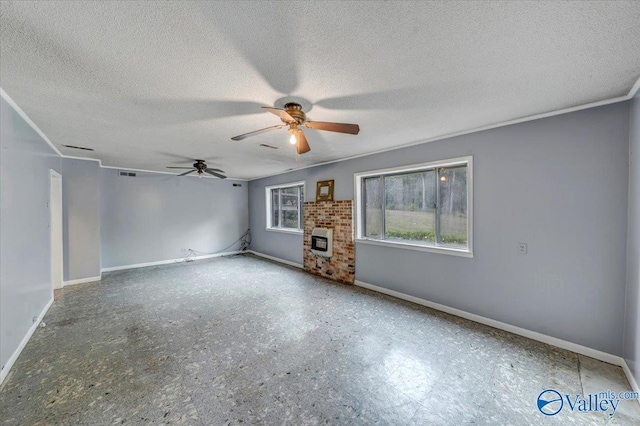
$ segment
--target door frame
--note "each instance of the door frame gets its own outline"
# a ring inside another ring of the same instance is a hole
[[[52,291],[64,287],[64,260],[63,214],[63,194],[62,175],[54,170],[50,168],[50,195],[49,199],[50,221],[51,260],[51,273]],[[55,264],[59,261],[59,274],[56,269]],[[58,196],[55,195],[55,187],[59,187]],[[57,252],[59,250],[59,258]]]

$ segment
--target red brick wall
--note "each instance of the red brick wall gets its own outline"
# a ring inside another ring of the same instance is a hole
[[[353,200],[343,200],[341,201],[311,202],[305,202],[303,207],[304,229],[304,242],[303,246],[304,266],[305,271],[347,284],[353,284],[355,279],[355,249],[353,229]],[[311,252],[311,231],[317,227],[333,229],[333,256],[329,258],[318,256]]]

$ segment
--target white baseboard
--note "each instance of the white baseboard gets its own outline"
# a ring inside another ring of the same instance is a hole
[[[640,392],[640,388],[629,368],[625,360],[621,357],[581,345],[505,323],[433,302],[413,296],[356,280],[355,285],[405,300],[489,326],[564,349],[611,364],[622,367],[633,391]],[[251,250],[247,250],[249,253],[291,266],[303,268],[303,265]]]
[[[454,308],[402,293],[356,280],[355,285],[405,300],[460,317],[489,326],[564,349],[605,362],[622,367],[624,373],[633,391],[640,393],[640,389],[635,379],[624,358],[601,351],[529,330],[484,317]]]
[[[181,258],[159,261],[136,264],[104,268],[100,271],[104,272],[108,272],[139,268],[169,264],[171,264],[184,261],[185,257]],[[196,261],[206,259],[225,256],[233,255],[241,253],[240,251],[231,251],[222,253],[202,255],[197,255],[195,258]]]
[[[640,393],[640,388],[627,363],[624,359],[622,367],[625,374],[631,386],[633,391]],[[637,401],[640,403],[640,400]]]
[[[261,257],[281,263],[298,268],[303,269],[303,265],[298,263],[286,260],[272,256],[262,253],[251,250],[246,251],[257,256]]]
[[[626,363],[623,358],[618,356],[540,333],[525,329],[478,315],[402,293],[356,280],[355,285],[405,300],[447,313],[499,329],[519,335],[593,358],[618,366],[625,367]],[[247,251],[261,257],[299,268],[303,268],[303,265],[251,250]],[[627,366],[625,371],[631,385],[634,386],[635,381]]]
[[[18,358],[22,351],[29,341],[31,337],[36,330],[52,304],[54,300],[52,296],[43,309],[40,314],[29,329],[18,347],[11,356],[6,363],[0,372],[0,384],[5,380],[15,362]]]
[[[567,341],[515,326],[478,315],[447,306],[395,291],[356,280],[355,285],[405,300],[460,317],[479,323],[548,344],[596,359],[618,366],[623,366],[624,361],[621,357]]]
[[[101,275],[99,276],[91,277],[72,280],[66,281],[64,281],[63,286],[63,287],[92,282],[100,281],[101,279]]]

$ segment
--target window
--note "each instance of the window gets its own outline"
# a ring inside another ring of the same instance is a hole
[[[449,160],[356,174],[355,179],[356,188],[357,236],[359,242],[394,245],[398,247],[455,254],[472,257],[472,157],[465,157]]]
[[[304,202],[304,182],[296,182],[288,184],[266,187],[266,193],[267,229],[272,230],[288,232],[302,232],[303,227],[302,206]]]

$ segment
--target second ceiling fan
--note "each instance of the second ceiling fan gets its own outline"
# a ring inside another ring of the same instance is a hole
[[[182,169],[187,171],[178,175],[179,176],[185,176],[190,174],[194,172],[198,172],[198,177],[200,177],[205,173],[212,175],[221,179],[226,179],[225,175],[223,170],[214,168],[209,168],[204,160],[194,160],[195,162],[192,167],[172,166],[167,166],[167,168],[172,169]]]
[[[268,107],[263,106],[262,108],[278,116],[284,124],[269,127],[230,138],[237,141],[265,132],[285,127],[289,127],[288,131],[291,135],[290,142],[296,145],[297,154],[303,154],[310,151],[310,147],[303,131],[298,127],[303,126],[310,129],[336,132],[357,135],[360,131],[358,124],[352,124],[312,121],[307,121],[305,112],[303,112],[300,104],[293,102],[289,102],[284,105],[284,109]]]

